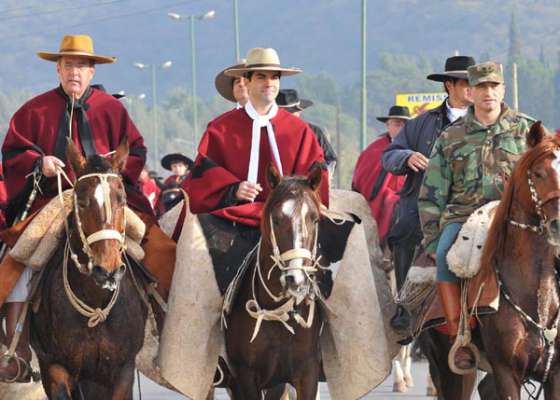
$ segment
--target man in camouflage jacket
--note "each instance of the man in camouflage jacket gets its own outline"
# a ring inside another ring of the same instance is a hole
[[[526,149],[525,136],[534,120],[509,108],[503,101],[505,90],[502,65],[489,62],[469,67],[468,74],[473,102],[466,115],[445,129],[434,145],[419,196],[418,203],[423,235],[423,244],[426,251],[434,257],[437,265],[437,288],[450,332],[454,337],[457,333],[460,310],[460,280],[448,268],[446,254],[456,238],[462,225],[474,210],[491,201],[499,199],[503,184],[503,176],[510,173],[515,163]],[[473,355],[465,347],[456,352],[455,363],[459,369],[470,369],[473,365]]]

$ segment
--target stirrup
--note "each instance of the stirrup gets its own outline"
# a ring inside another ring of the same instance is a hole
[[[0,379],[0,382],[7,383],[28,383],[33,379],[34,382],[40,380],[40,375],[36,372],[33,371],[29,362],[21,357],[15,354],[11,355],[5,352],[0,358],[0,365],[4,364],[9,366],[10,362],[13,361],[15,362],[17,367],[17,371],[14,377],[10,378]]]
[[[471,342],[470,339],[466,341],[462,335],[457,335],[456,339],[449,352],[448,357],[448,363],[450,370],[454,373],[458,375],[466,375],[474,373],[478,370],[478,366],[480,361],[480,353],[476,345]],[[466,348],[472,353],[474,358],[473,367],[468,369],[461,369],[456,366],[455,361],[455,356],[457,352],[461,348]]]

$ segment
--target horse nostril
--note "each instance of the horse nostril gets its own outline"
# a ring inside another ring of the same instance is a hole
[[[552,234],[558,234],[560,231],[560,221],[556,219],[555,220],[551,220],[549,223],[549,229]]]
[[[107,279],[109,274],[108,273],[104,268],[98,265],[95,265],[92,269],[92,273],[94,276],[95,277],[100,280],[104,280]]]
[[[285,278],[286,283],[288,286],[292,286],[295,285],[295,277],[291,275],[287,275]]]

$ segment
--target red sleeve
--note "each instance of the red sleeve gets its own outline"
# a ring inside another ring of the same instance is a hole
[[[25,108],[22,108],[15,113],[10,122],[9,127],[2,148],[4,175],[8,198],[11,199],[16,197],[24,188],[27,180],[26,176],[33,171],[35,164],[42,156],[44,152],[40,147],[35,144],[33,139],[32,134],[40,130],[39,122],[34,120],[33,113]]]
[[[194,166],[191,173],[185,180],[183,185],[189,196],[190,208],[193,213],[206,213],[232,204],[225,204],[224,200],[231,190],[233,185],[242,182],[239,178],[216,162],[220,157],[220,153],[226,150],[221,144],[219,137],[213,129],[210,123],[200,142],[197,155]]]
[[[141,172],[145,164],[147,150],[142,136],[128,114],[125,108],[121,104],[123,116],[122,114],[123,128],[122,126],[120,135],[126,134],[128,138],[129,148],[129,154],[125,168],[122,175],[133,184],[137,184]]]

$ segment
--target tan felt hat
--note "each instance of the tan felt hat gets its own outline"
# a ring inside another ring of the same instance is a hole
[[[225,75],[235,77],[243,76],[245,73],[253,71],[278,71],[284,76],[294,75],[302,72],[302,70],[298,68],[290,68],[282,67],[277,52],[272,48],[254,48],[249,50],[246,59],[246,63],[244,67],[232,68],[225,70]]]
[[[89,35],[65,35],[61,42],[59,52],[38,52],[37,55],[44,60],[56,62],[61,56],[74,56],[87,58],[98,64],[112,63],[116,61],[116,57],[98,55],[94,54],[93,41]]]

